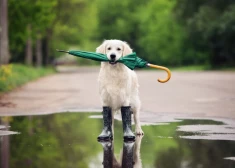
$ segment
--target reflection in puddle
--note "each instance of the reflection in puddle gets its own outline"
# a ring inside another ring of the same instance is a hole
[[[104,168],[130,168],[134,167],[138,168],[142,167],[140,155],[141,140],[143,136],[137,136],[135,142],[123,142],[123,147],[120,153],[120,155],[119,162],[117,159],[114,154],[114,150],[113,141],[103,142],[99,142],[102,144],[103,148],[103,161],[102,163]]]
[[[13,117],[1,119],[0,131],[7,131],[20,132],[20,134],[9,135],[5,134],[0,135],[1,139],[1,167],[5,168],[9,167],[14,168],[24,167],[45,168],[53,166],[57,168],[75,168],[73,167],[84,168],[88,167],[95,168],[101,168],[107,165],[117,165],[132,164],[141,167],[173,168],[235,168],[235,148],[234,133],[234,127],[229,125],[225,125],[221,122],[209,120],[184,120],[166,125],[156,125],[142,126],[145,134],[142,140],[137,138],[135,143],[126,144],[123,142],[122,125],[120,121],[115,120],[115,127],[114,142],[102,144],[96,141],[102,127],[102,120],[98,118],[89,118],[92,114],[97,115],[97,113],[62,113],[43,116],[35,116]],[[213,138],[213,140],[207,140],[214,135],[218,135],[223,138]],[[197,138],[186,139],[184,138],[197,136]],[[233,138],[227,139],[227,135]]]

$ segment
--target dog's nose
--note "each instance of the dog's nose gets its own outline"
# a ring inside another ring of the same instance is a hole
[[[110,55],[111,59],[115,59],[116,57],[116,55],[114,54],[112,54]]]

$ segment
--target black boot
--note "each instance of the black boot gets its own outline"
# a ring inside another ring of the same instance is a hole
[[[132,131],[131,128],[131,115],[130,106],[124,106],[126,107],[121,107],[122,120],[123,126],[124,141],[133,141],[135,140],[135,136]]]
[[[103,117],[104,127],[101,133],[98,137],[98,141],[103,141],[101,140],[106,141],[111,140],[113,139],[112,128],[112,111],[110,107],[103,107]]]

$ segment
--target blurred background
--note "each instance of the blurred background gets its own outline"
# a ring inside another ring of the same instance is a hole
[[[35,70],[31,66],[39,67],[43,67],[57,63],[74,62],[79,65],[86,65],[99,64],[93,61],[88,61],[84,59],[75,59],[70,56],[59,58],[64,55],[56,52],[56,48],[68,50],[72,49],[92,51],[105,39],[118,39],[127,41],[139,56],[155,64],[173,67],[190,67],[194,69],[218,69],[226,67],[233,67],[235,63],[235,4],[234,0],[199,0],[195,1],[187,0],[125,0],[121,1],[107,0],[42,0],[0,0],[1,21],[0,42],[0,64],[6,64],[11,63],[11,66],[1,66],[0,75],[2,80],[6,79],[15,68],[23,73],[26,65],[30,66],[30,72]],[[44,70],[40,70],[40,75],[49,72]],[[4,87],[0,82],[0,88]],[[37,70],[35,76],[39,75]]]

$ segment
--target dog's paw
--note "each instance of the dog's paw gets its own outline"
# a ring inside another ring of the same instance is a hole
[[[136,128],[135,132],[137,136],[138,135],[144,135],[144,133],[141,128]]]

